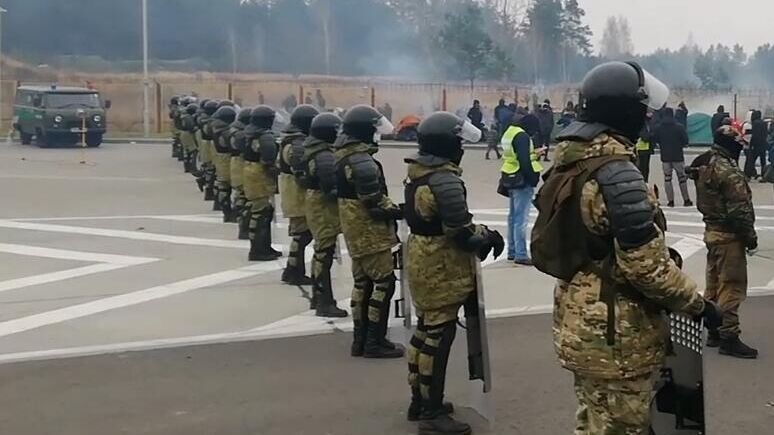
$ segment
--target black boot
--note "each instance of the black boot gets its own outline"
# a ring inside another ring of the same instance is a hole
[[[351,347],[351,357],[361,357],[364,355],[365,333],[366,328],[362,320],[356,318],[353,322],[353,341]]]
[[[304,274],[296,267],[287,266],[283,271],[281,278],[282,282],[289,285],[299,286],[312,285],[312,279]]]
[[[337,318],[347,317],[348,313],[345,310],[338,308],[333,295],[330,271],[333,260],[333,250],[331,249],[326,255],[323,265],[322,270],[319,275],[314,277],[313,294],[317,296],[316,313],[316,317]]]
[[[455,420],[450,415],[439,410],[432,412],[427,412],[423,413],[419,424],[418,435],[470,435],[473,429],[466,423]]]
[[[240,212],[237,217],[238,229],[238,240],[245,240],[249,239],[249,218],[246,219],[243,213]]]
[[[363,355],[365,358],[382,359],[387,359],[402,358],[404,355],[404,349],[402,345],[398,345],[391,343],[393,347],[389,347],[385,342],[386,330],[383,331],[379,322],[373,322],[369,321],[366,330],[366,338]],[[386,304],[391,303],[386,300]]]
[[[213,189],[214,196],[213,201],[213,205],[212,210],[215,211],[222,211],[222,204],[220,200],[221,193],[219,188],[217,187]]]
[[[206,181],[202,180],[201,186],[202,185],[207,187],[204,187],[204,200],[207,201],[212,201],[216,198],[215,197],[214,189],[206,185]]]
[[[206,183],[205,182],[204,178],[199,175],[197,175],[195,180],[197,184],[197,186],[200,191],[200,192],[204,192],[204,187]],[[205,200],[207,200],[206,197]]]
[[[264,220],[259,223],[263,230],[265,234],[264,243],[264,249],[267,253],[275,258],[280,258],[284,255],[281,251],[275,250],[272,246],[272,230],[271,226],[272,222],[272,215],[268,215]]]
[[[305,248],[312,240],[312,236],[310,231],[293,236],[293,241],[296,245],[296,252],[289,252],[288,264],[283,272],[281,280],[285,283],[291,285],[313,285],[312,279],[306,275],[305,254]],[[293,265],[290,264],[293,259]]]
[[[254,237],[251,240],[251,247],[248,259],[250,261],[272,261],[277,259],[278,257],[266,249],[266,246],[271,243],[270,239],[271,235],[270,225],[271,221],[262,216],[258,222]],[[269,225],[265,225],[263,221],[268,221]]]
[[[757,349],[752,348],[743,343],[737,335],[736,337],[724,338],[721,339],[719,351],[720,354],[745,359],[756,359],[758,355]]]
[[[423,416],[422,414],[424,409],[423,401],[421,395],[419,388],[412,388],[412,398],[407,413],[407,420],[412,422],[421,420]],[[450,402],[443,402],[442,405],[441,412],[448,414],[454,414],[454,405]]]
[[[717,329],[710,329],[709,328],[707,337],[706,346],[711,348],[715,348],[719,347],[720,343],[720,337],[719,333]]]

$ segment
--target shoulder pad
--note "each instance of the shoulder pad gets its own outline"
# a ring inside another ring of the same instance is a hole
[[[452,173],[447,171],[440,171],[430,175],[427,183],[437,203],[442,222],[448,227],[453,228],[459,228],[470,224],[473,216],[469,213],[466,201],[466,190],[463,181],[459,177]]]
[[[336,178],[336,162],[333,153],[329,150],[323,150],[314,154],[314,160],[316,171],[316,175],[319,180],[320,187],[324,193],[332,193],[336,188],[337,181]]]
[[[609,126],[599,123],[588,123],[576,121],[567,126],[556,138],[557,141],[583,141],[585,142],[590,141],[600,134],[610,130]]]
[[[637,248],[649,242],[658,235],[654,222],[654,215],[655,211],[648,197],[648,189],[643,177],[638,169],[631,161],[615,160],[605,165],[598,170],[595,177],[600,187],[607,208],[608,216],[613,234],[623,249]]]
[[[351,169],[355,186],[358,194],[366,196],[381,193],[380,178],[380,170],[378,165],[371,156],[366,153],[359,152],[352,154],[349,158],[349,165]]]

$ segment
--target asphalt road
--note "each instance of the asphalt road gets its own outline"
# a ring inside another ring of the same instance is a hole
[[[221,223],[164,145],[105,144],[100,149],[42,149],[0,143],[0,178],[4,187],[0,212],[0,338],[0,434],[404,434],[415,430],[403,419],[408,396],[404,361],[357,361],[347,357],[349,319],[327,323],[308,312],[308,290],[279,284],[282,261],[254,265],[245,261],[247,245],[236,240],[236,226]],[[535,271],[489,260],[484,270],[492,333],[492,350],[496,382],[493,400],[497,421],[489,430],[471,410],[460,409],[460,416],[475,422],[478,433],[513,434],[570,434],[574,407],[571,379],[555,362],[550,337],[551,280]],[[762,251],[750,260],[751,298],[742,311],[746,338],[762,351],[758,361],[739,361],[708,354],[707,367],[710,434],[768,434],[774,422],[774,382],[770,382],[772,337],[768,333],[774,300],[762,296],[774,294],[774,199],[770,185],[753,184]],[[464,174],[476,219],[504,231],[506,201],[494,192],[499,162],[483,160],[483,151],[470,150],[464,159]],[[694,208],[667,209],[670,226],[668,241],[686,256],[686,271],[703,285],[704,254],[701,219]],[[460,334],[449,379],[449,398],[463,407],[469,400],[464,363],[464,334]],[[401,197],[407,149],[384,149],[380,153],[393,197]],[[351,281],[346,260],[335,267],[334,282],[340,305],[347,306]],[[282,220],[275,230],[275,243],[285,249],[288,242]],[[660,185],[662,176],[654,158],[651,181]],[[405,336],[399,329],[392,329],[395,340]]]

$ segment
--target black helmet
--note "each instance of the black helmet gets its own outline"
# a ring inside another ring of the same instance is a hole
[[[217,109],[212,116],[213,118],[228,124],[230,124],[234,122],[236,118],[237,114],[233,107],[228,106],[224,106]]]
[[[185,110],[187,114],[192,115],[196,114],[199,108],[197,104],[191,103],[186,106]]]
[[[390,122],[379,112],[374,108],[368,105],[363,104],[356,105],[348,109],[343,119],[343,132],[352,137],[360,140],[366,143],[375,143],[377,138],[374,136],[378,133],[378,135],[392,133],[394,128]]]
[[[341,118],[334,113],[326,112],[315,116],[311,123],[310,130],[310,135],[315,138],[332,144],[337,138],[342,122]]]
[[[234,107],[235,105],[236,104],[232,101],[227,99],[223,100],[221,100],[218,104],[218,108],[227,106]]]
[[[170,100],[170,105],[178,105],[180,102],[180,98],[177,96],[172,96]]]
[[[202,109],[204,109],[205,105],[211,100],[207,99],[204,99],[199,102],[199,107]]]
[[[245,125],[249,124],[251,116],[252,110],[251,108],[244,108],[239,111],[237,118],[238,121]]]
[[[463,154],[462,145],[463,140],[478,142],[481,137],[481,131],[470,123],[452,113],[440,111],[432,114],[420,122],[417,130],[417,134],[420,152],[452,161],[459,165]]]
[[[252,109],[250,116],[250,123],[255,126],[262,128],[268,129],[272,128],[276,116],[276,112],[269,106],[265,105],[260,105]]]
[[[298,106],[292,111],[291,115],[290,124],[298,128],[305,134],[309,134],[309,131],[312,121],[319,113],[318,109],[309,104],[304,104],[299,106]]]
[[[665,85],[634,62],[613,61],[599,65],[586,74],[581,86],[581,94],[585,104],[583,108],[581,120],[587,122],[596,122],[604,124],[622,133],[631,139],[636,141],[645,122],[645,116],[648,107],[655,110],[659,109],[665,104],[669,94],[669,90]]]
[[[203,108],[206,114],[211,116],[218,110],[219,106],[217,101],[213,100],[209,100],[206,104],[204,104]]]

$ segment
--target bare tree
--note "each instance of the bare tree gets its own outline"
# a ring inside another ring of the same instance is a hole
[[[610,59],[620,59],[626,57],[630,57],[633,53],[634,49],[631,37],[631,30],[627,19],[622,16],[611,16],[607,19],[600,47],[600,54],[604,57]]]

